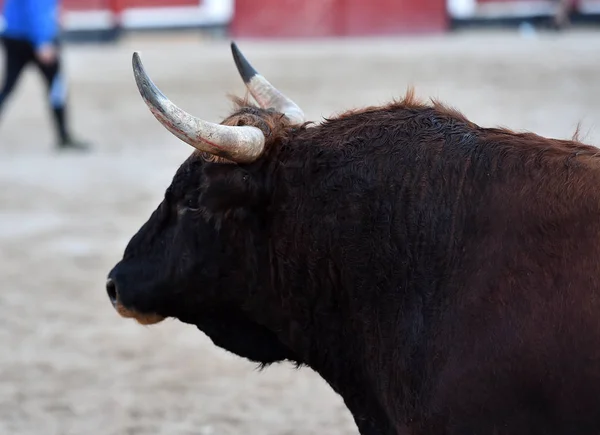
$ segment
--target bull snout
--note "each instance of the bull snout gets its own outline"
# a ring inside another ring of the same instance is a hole
[[[113,307],[117,308],[118,300],[118,294],[117,287],[115,282],[110,276],[107,280],[106,285],[106,289],[109,299],[113,306]]]
[[[145,325],[149,325],[158,323],[165,319],[165,317],[153,312],[146,312],[146,310],[141,311],[135,307],[138,305],[131,301],[131,297],[132,289],[127,289],[126,285],[124,289],[120,289],[117,283],[116,275],[113,270],[109,275],[106,282],[106,291],[112,305],[119,315],[125,318],[133,318],[139,323]],[[121,290],[128,292],[128,297],[122,297]],[[129,300],[124,306],[123,299]]]

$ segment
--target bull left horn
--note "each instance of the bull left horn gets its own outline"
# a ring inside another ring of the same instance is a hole
[[[236,44],[232,41],[231,48],[234,60],[238,70],[248,90],[262,108],[271,108],[285,115],[291,121],[298,124],[304,123],[305,119],[305,115],[298,105],[283,94],[254,69],[238,48]]]
[[[132,61],[135,79],[141,96],[152,113],[163,126],[181,140],[191,145],[197,149],[238,163],[250,163],[259,158],[263,152],[265,143],[265,136],[260,129],[250,126],[226,126],[205,121],[195,117],[182,110],[173,103],[159,90],[146,73],[138,53],[134,52]]]

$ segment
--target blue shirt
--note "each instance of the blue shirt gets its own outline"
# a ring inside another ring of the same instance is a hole
[[[10,38],[26,40],[32,43],[36,49],[45,44],[53,41],[58,35],[58,12],[59,0],[4,0],[4,6],[3,13],[5,24],[3,35]]]

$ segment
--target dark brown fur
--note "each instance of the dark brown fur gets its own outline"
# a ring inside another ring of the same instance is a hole
[[[320,125],[290,125],[280,114],[256,108],[243,101],[225,124],[258,126],[267,136],[267,151],[257,162],[243,166],[205,160],[195,153],[179,170],[160,207],[129,244],[122,262],[111,272],[125,305],[133,310],[169,315],[198,326],[219,346],[263,364],[286,359],[315,369],[344,398],[363,435],[388,434],[600,434],[600,160],[597,149],[574,140],[558,140],[501,129],[480,128],[457,111],[436,102],[427,105],[416,100],[412,91],[404,99],[383,107],[349,111]]]

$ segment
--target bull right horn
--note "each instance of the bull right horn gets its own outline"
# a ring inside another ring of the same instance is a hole
[[[305,123],[305,115],[298,105],[285,96],[254,69],[238,48],[236,44],[232,41],[231,48],[235,63],[240,74],[247,88],[262,108],[271,108],[285,115],[291,121],[298,124]]]
[[[204,152],[219,156],[236,163],[249,163],[254,161],[262,155],[265,143],[265,136],[261,130],[252,126],[227,126],[204,121],[189,114],[178,107],[173,103],[159,90],[146,73],[138,53],[134,52],[132,61],[135,78],[140,94],[152,113],[163,126],[181,140]]]

